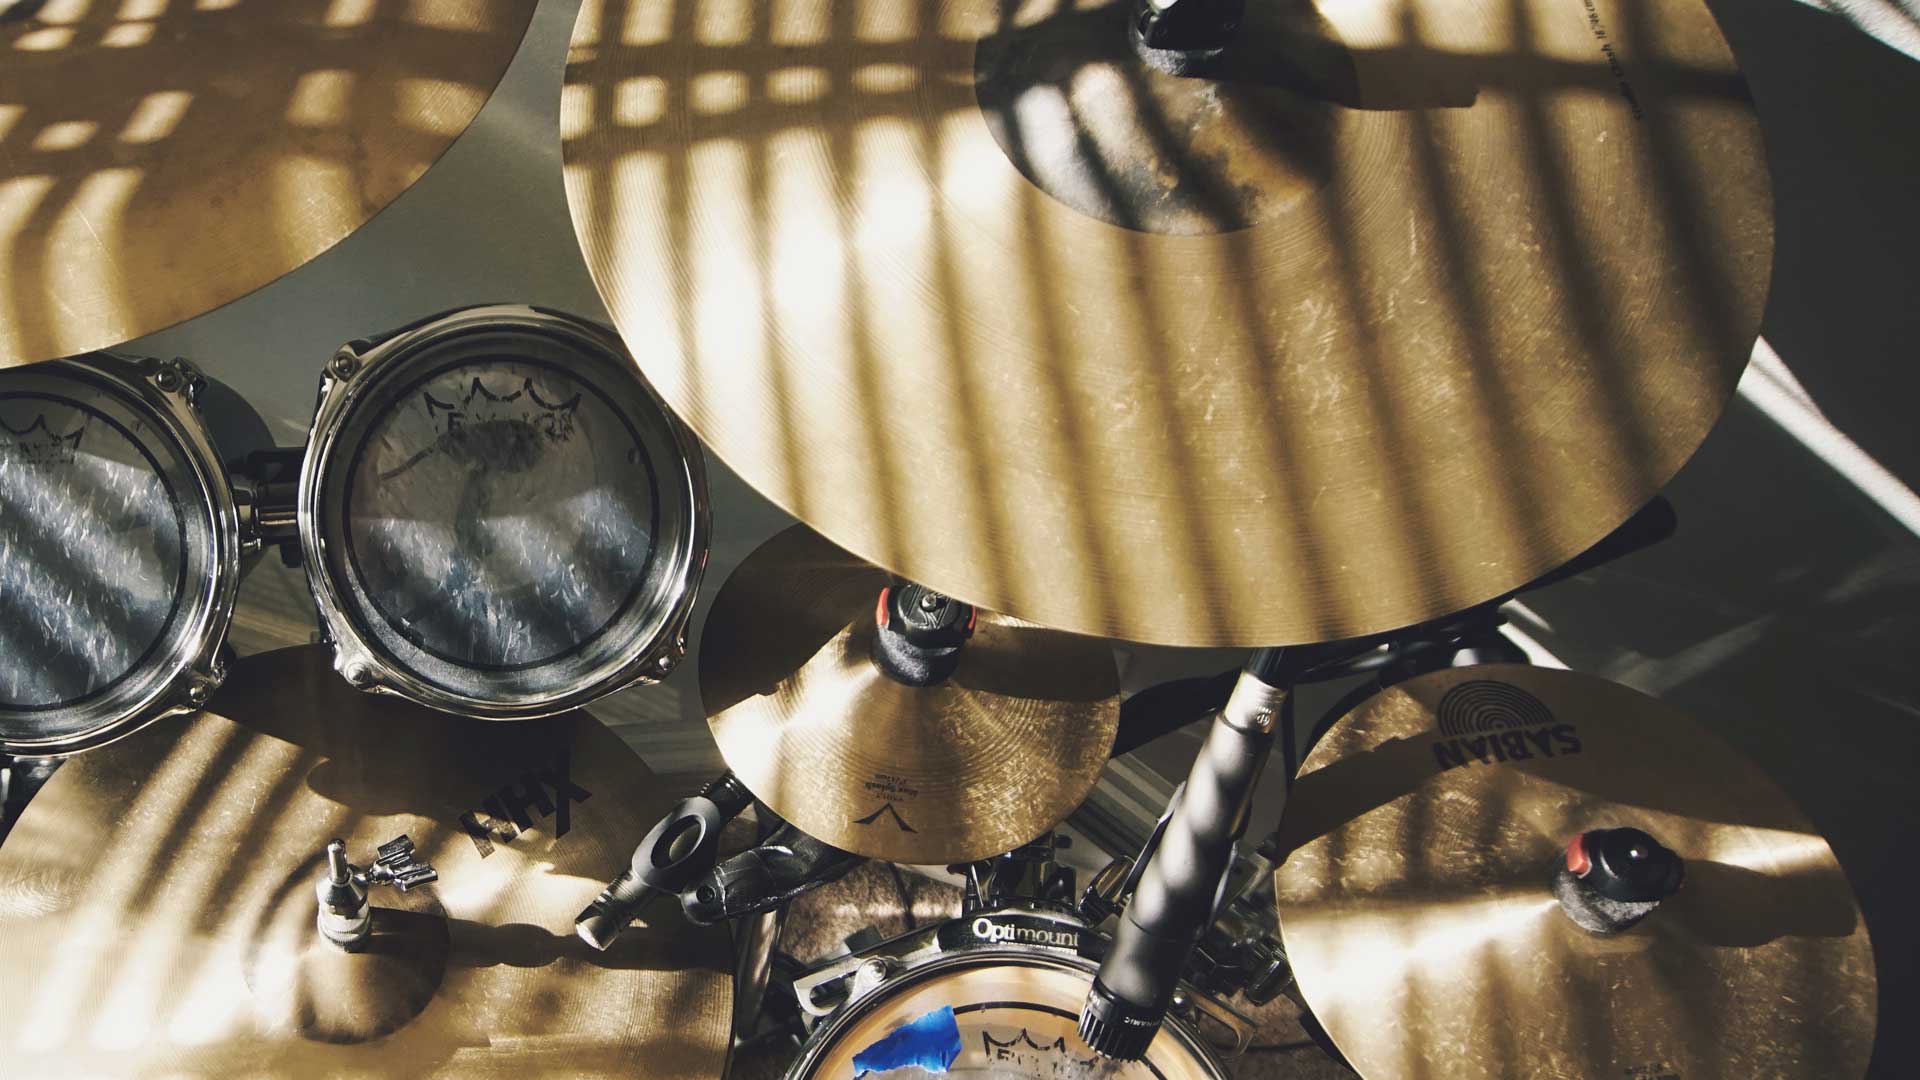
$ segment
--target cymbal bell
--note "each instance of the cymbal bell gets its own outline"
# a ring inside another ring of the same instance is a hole
[[[331,670],[329,650],[314,645],[241,659],[209,712],[170,719],[64,764],[28,807],[0,849],[0,986],[33,988],[0,1017],[8,1077],[90,1075],[433,1076],[630,1075],[639,1060],[649,1075],[703,1080],[721,1074],[730,1041],[731,959],[725,934],[688,928],[630,930],[611,953],[595,953],[571,935],[572,914],[598,891],[604,866],[624,856],[669,801],[637,757],[609,730],[582,712],[510,725],[461,719],[347,688]],[[407,892],[374,887],[371,939],[350,954],[320,940],[314,889],[329,838],[342,837],[356,862],[405,833],[440,879]]]
[[[1877,981],[1871,943],[1855,898],[1830,848],[1782,790],[1750,761],[1676,708],[1593,676],[1522,666],[1493,665],[1436,672],[1392,687],[1336,723],[1308,757],[1283,815],[1275,897],[1287,952],[1306,1002],[1362,1076],[1513,1077],[1859,1077],[1866,1071],[1875,1031]],[[1640,830],[1681,857],[1684,872],[1677,891],[1618,933],[1585,930],[1554,891],[1574,836],[1612,828]]]
[[[995,611],[1075,632],[1174,645],[1267,645],[1342,638],[1417,623],[1516,589],[1589,547],[1654,495],[1698,446],[1731,395],[1759,328],[1772,257],[1771,191],[1758,125],[1727,44],[1702,0],[1645,5],[1616,0],[1374,0],[1253,4],[1237,58],[1218,79],[1181,79],[1146,68],[1123,43],[1131,4],[714,0],[642,19],[605,0],[587,0],[574,29],[561,122],[570,212],[595,284],[649,380],[705,443],[760,492],[846,550],[913,581]]]
[[[0,361],[3,368],[104,348],[171,326],[247,294],[316,257],[362,225],[419,179],[477,114],[513,58],[532,18],[534,0],[418,0],[405,4],[320,2],[123,4],[50,0],[0,5],[0,155],[8,162],[0,186]]]
[[[701,694],[714,736],[730,768],[756,797],[807,834],[863,856],[917,864],[955,863],[989,857],[1028,842],[1065,818],[1093,789],[1111,748],[1119,719],[1117,670],[1107,644],[982,611],[951,675],[933,686],[908,686],[882,673],[871,657],[876,600],[891,578],[801,525],[774,536],[746,559],[722,587],[705,624],[700,645]]]

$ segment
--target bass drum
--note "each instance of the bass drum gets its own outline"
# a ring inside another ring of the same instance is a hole
[[[857,1075],[854,1057],[906,1024],[944,1007],[953,1008],[961,1039],[961,1050],[948,1071],[955,1076],[1028,1077],[1044,1080],[1095,1075],[1113,1080],[1226,1080],[1229,1074],[1195,1031],[1184,1022],[1170,1016],[1143,1061],[1125,1063],[1098,1058],[1077,1036],[1077,1021],[1097,968],[1077,957],[993,948],[942,957],[912,968],[847,1005],[817,1029],[787,1077],[791,1080],[850,1080]]]

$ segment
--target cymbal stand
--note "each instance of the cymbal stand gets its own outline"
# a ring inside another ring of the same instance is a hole
[[[1378,670],[1394,681],[1457,662],[1462,655],[1507,660],[1525,657],[1499,634],[1499,605],[1521,592],[1566,578],[1672,535],[1676,517],[1666,500],[1658,498],[1573,561],[1531,583],[1454,615],[1398,630],[1335,642],[1256,650],[1240,670],[1224,707],[1216,715],[1188,777],[1174,795],[1167,815],[1135,868],[1132,895],[1120,917],[1112,947],[1089,994],[1079,1024],[1080,1035],[1097,1053],[1123,1060],[1138,1060],[1151,1044],[1197,947],[1230,898],[1228,879],[1267,757],[1283,729],[1291,742],[1292,691],[1298,685]]]

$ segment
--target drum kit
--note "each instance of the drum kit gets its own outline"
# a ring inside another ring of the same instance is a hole
[[[1289,999],[1329,1067],[1367,1077],[1833,1077],[1865,1074],[1877,1024],[1875,960],[1858,904],[1829,846],[1771,778],[1678,709],[1594,676],[1533,666],[1501,629],[1505,601],[1664,538],[1675,522],[1659,492],[1716,423],[1754,342],[1772,260],[1771,192],[1756,119],[1718,24],[1699,0],[1040,0],[583,2],[558,103],[567,196],[581,253],[614,324],[500,302],[434,314],[315,357],[316,405],[304,444],[287,448],[205,362],[141,357],[115,347],[223,304],[320,255],[416,181],[477,113],[521,43],[533,0],[0,4],[0,953],[0,1071],[9,1076],[722,1076],[745,1045],[784,1046],[784,1076],[1245,1076],[1258,1010]],[[949,917],[817,957],[782,953],[782,917],[868,862],[944,870],[960,891]],[[1136,849],[1116,850],[1082,885],[1062,832],[1111,759],[1189,723],[1206,731],[1191,772]],[[672,674],[695,634],[701,704],[728,772],[679,800],[585,705]],[[270,553],[304,572],[318,627],[312,644],[242,657],[226,642],[243,576]],[[705,450],[798,520],[732,569],[695,625],[712,537]],[[1252,649],[1240,671],[1122,696],[1109,640]],[[1346,696],[1314,724],[1296,725],[1299,687],[1339,680]],[[1255,790],[1287,802],[1272,836],[1246,836]]]

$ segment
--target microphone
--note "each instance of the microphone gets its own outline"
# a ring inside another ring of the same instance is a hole
[[[1243,667],[1226,705],[1215,719],[1125,909],[1110,948],[1095,979],[1079,1021],[1079,1036],[1097,1053],[1120,1060],[1140,1060],[1157,1035],[1191,954],[1214,919],[1239,837],[1245,832],[1253,795],[1279,730],[1297,665],[1289,649],[1286,665],[1278,648],[1258,649]]]
[[[753,796],[730,770],[706,786],[699,794],[678,804],[654,827],[635,850],[629,867],[608,885],[591,904],[576,917],[576,935],[596,949],[606,951],[625,928],[654,907],[669,901],[678,905],[681,891],[716,864],[722,827],[753,801]]]

